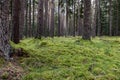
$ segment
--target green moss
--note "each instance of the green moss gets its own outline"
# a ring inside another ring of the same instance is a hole
[[[8,79],[9,73],[8,72],[4,72],[3,74],[2,72],[1,79],[5,80]]]
[[[2,67],[2,66],[5,62],[5,60],[4,59],[0,57],[0,67]]]
[[[25,68],[23,69],[27,69],[29,73],[24,76],[23,79],[24,80],[97,80],[115,80],[120,79],[120,47],[120,38],[118,37],[103,37],[99,38],[97,37],[91,41],[85,41],[83,40],[79,37],[70,37],[64,38],[66,37],[59,37],[51,38],[47,37],[49,38],[43,38],[40,40],[31,38],[22,40],[19,44],[15,44],[11,42],[11,45],[15,48],[21,48],[25,50],[30,56],[30,57],[20,59],[20,64]]]

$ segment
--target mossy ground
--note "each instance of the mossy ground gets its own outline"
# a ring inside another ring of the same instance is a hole
[[[21,48],[30,55],[28,56],[30,57],[21,57],[19,60],[19,61],[21,65],[27,73],[24,77],[23,75],[23,80],[120,80],[120,37],[104,37],[92,39],[92,41],[85,41],[83,40],[79,37],[66,37],[68,38],[62,37],[59,38],[57,37],[53,38],[43,38],[40,40],[31,38],[22,40],[21,43],[17,44],[11,43],[14,48]]]
[[[5,61],[4,59],[0,57],[0,68],[4,65]]]

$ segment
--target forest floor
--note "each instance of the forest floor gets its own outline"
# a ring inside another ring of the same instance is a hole
[[[99,38],[97,37],[91,41],[85,41],[83,40],[79,37],[66,37],[68,38],[62,37],[58,38],[59,37],[52,38],[42,38],[41,40],[32,38],[22,40],[19,44],[14,44],[12,41],[11,44],[13,48],[18,49],[16,52],[20,50],[25,54],[19,54],[20,57],[16,59],[19,66],[17,66],[18,71],[23,74],[25,72],[24,77],[23,75],[19,75],[23,77],[22,78],[21,80],[120,80],[120,37],[101,37]],[[3,64],[4,60],[0,60],[0,65]],[[3,76],[4,79],[4,75],[5,75],[6,78],[6,74],[4,74]],[[12,64],[13,66],[15,65],[13,64]]]
[[[0,80],[21,80],[22,76],[23,76],[24,72],[23,68],[19,65],[18,64],[17,62],[13,61],[5,61],[5,60],[1,58],[0,61],[1,62],[0,65]]]

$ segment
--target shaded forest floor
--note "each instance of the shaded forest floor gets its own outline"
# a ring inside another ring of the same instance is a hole
[[[22,80],[120,80],[120,37],[104,37],[92,39],[92,41],[85,41],[78,37],[66,37],[68,38],[61,37],[59,38],[55,37],[54,39],[50,38],[42,38],[41,40],[37,39],[33,39],[31,38],[22,40],[21,43],[17,44],[17,45],[11,42],[12,47],[19,50],[20,48],[24,54],[18,54],[23,56],[18,58],[17,59],[17,63],[21,64],[20,65],[18,69],[19,69],[22,71],[26,72],[24,76],[22,76]],[[0,60],[0,65],[3,64],[4,61]]]
[[[21,80],[22,76],[23,76],[24,72],[23,68],[15,62],[6,62],[5,61],[4,66],[3,65],[0,69],[0,80]]]

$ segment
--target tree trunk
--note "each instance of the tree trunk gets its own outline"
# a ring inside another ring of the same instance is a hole
[[[25,36],[28,37],[28,0],[25,0],[26,7],[25,20]]]
[[[94,7],[93,20],[92,30],[91,34],[92,32],[92,37],[95,37],[96,35],[96,27],[97,21],[96,23],[97,19],[97,0],[95,0],[94,3]]]
[[[82,7],[83,4],[82,3],[80,0],[78,0],[78,7],[79,5],[78,10],[78,35],[81,36],[82,34],[83,21],[81,17],[81,11],[80,11]]]
[[[45,29],[45,37],[48,36],[48,0],[45,0],[45,27],[44,25]]]
[[[109,3],[109,35],[112,36],[112,0],[110,0]]]
[[[91,0],[84,0],[84,21],[83,34],[82,38],[85,40],[90,40],[91,38],[91,34],[90,36],[91,30]]]
[[[54,8],[55,4],[54,6],[54,0],[51,0],[51,5],[50,3],[51,9],[51,19],[50,32],[50,36],[53,37],[54,37]]]
[[[76,7],[75,9],[75,2],[76,4],[75,0],[73,0],[73,5],[74,9],[73,18],[74,23],[72,24],[74,25],[73,30],[73,35],[75,38],[76,28],[76,18],[75,13],[76,9],[75,11]]]
[[[97,33],[98,36],[101,36],[101,23],[100,10],[100,0],[97,0],[97,22],[98,26]]]
[[[15,44],[19,43],[20,38],[19,35],[20,34],[19,31],[19,24],[20,26],[19,22],[20,18],[19,19],[20,15],[20,7],[21,3],[20,5],[20,0],[13,0],[13,39],[14,43],[17,43]]]
[[[67,36],[68,34],[68,25],[69,13],[68,15],[69,11],[69,7],[68,2],[70,1],[66,0],[66,32],[65,30]]]
[[[116,0],[117,9],[117,13],[116,16],[117,14],[116,25],[116,35],[118,36],[119,23],[119,5],[118,0]]]
[[[35,0],[33,0],[33,13],[32,11],[33,16],[33,20],[32,23],[33,21],[32,26],[32,38],[34,36],[35,32]]]
[[[0,9],[0,56],[1,56],[8,60],[9,58],[10,49],[9,40],[9,4],[10,0],[5,0],[2,2],[0,1],[1,2]]]
[[[25,13],[25,0],[20,0],[20,5],[21,3],[20,8],[20,25],[19,23],[20,29],[20,39],[24,38],[23,37],[23,33],[24,25]]]
[[[31,20],[31,0],[29,0],[29,33],[28,34],[30,38],[32,34],[30,33],[32,32],[31,29],[32,31]]]
[[[58,0],[58,36],[61,36],[60,23],[60,0]]]
[[[38,15],[37,28],[37,36],[35,37],[40,38],[41,38],[41,37],[43,33],[43,0],[39,0],[38,7]]]

